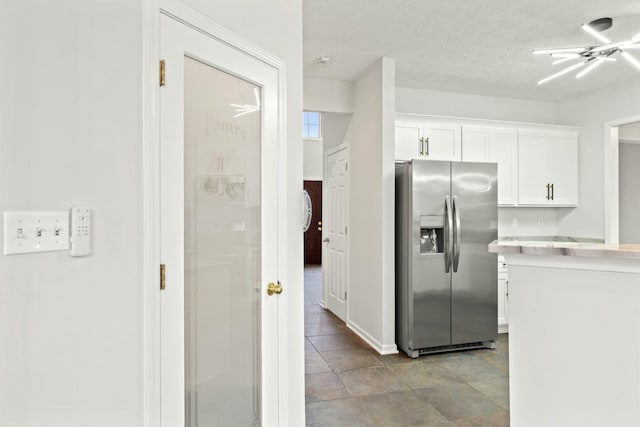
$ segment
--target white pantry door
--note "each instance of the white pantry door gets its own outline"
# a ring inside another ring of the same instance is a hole
[[[326,256],[323,260],[323,265],[325,266],[323,282],[327,289],[325,293],[326,297],[327,308],[345,322],[347,321],[348,277],[349,272],[348,247],[348,188],[349,183],[348,174],[348,148],[342,148],[336,151],[328,153],[326,160],[328,181],[326,187],[327,208],[323,223],[325,232]]]
[[[273,282],[272,289],[278,290],[277,219],[278,127],[278,70],[231,46],[162,14],[161,19],[161,57],[166,63],[166,82],[160,89],[160,156],[161,262],[166,265],[166,287],[161,293],[161,425],[167,427],[274,427],[278,425],[279,379],[278,352],[278,292],[267,295],[268,282]]]

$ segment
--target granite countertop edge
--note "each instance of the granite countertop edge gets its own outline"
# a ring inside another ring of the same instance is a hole
[[[630,244],[605,244],[599,239],[585,239],[561,236],[557,236],[515,237],[511,236],[509,237],[502,237],[490,243],[488,247],[489,252],[501,254],[553,255],[554,256],[570,256],[600,258],[631,259],[636,259],[640,260],[640,245]]]

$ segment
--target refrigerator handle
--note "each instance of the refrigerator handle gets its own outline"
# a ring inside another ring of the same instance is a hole
[[[452,252],[453,234],[453,226],[452,211],[450,205],[450,200],[449,196],[445,196],[445,209],[444,240],[444,245],[443,252],[444,250],[445,272],[449,273],[451,265]]]
[[[456,207],[456,201],[457,197],[454,195],[452,199],[453,215],[456,219],[453,223],[453,246],[452,250],[453,256],[453,273],[457,272],[459,263],[460,253],[460,246],[461,226],[459,213]]]

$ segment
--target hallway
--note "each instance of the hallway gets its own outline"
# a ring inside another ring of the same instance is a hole
[[[414,360],[403,354],[381,356],[347,328],[344,322],[319,305],[322,291],[322,272],[319,266],[305,267],[305,353],[306,427],[350,427],[451,426],[483,426],[500,427],[509,425],[508,378],[508,335],[500,334],[495,351],[486,349],[426,356]]]

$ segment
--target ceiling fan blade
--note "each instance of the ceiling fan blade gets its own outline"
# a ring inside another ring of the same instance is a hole
[[[632,42],[640,42],[640,33],[638,34],[632,38]]]
[[[640,44],[630,44],[626,45],[620,47],[622,48],[625,49],[640,49]]]
[[[543,49],[536,49],[531,52],[535,55],[546,54],[561,54],[578,53],[586,51],[590,49],[590,47],[573,47],[571,48],[565,48]]]
[[[639,61],[633,56],[626,52],[622,51],[621,53],[624,58],[633,65],[640,70],[640,61]]]
[[[576,75],[576,78],[581,78],[599,66],[607,61],[602,58],[596,58],[592,63],[592,64],[587,67]]]
[[[590,52],[599,52],[613,49],[617,47],[623,46],[623,45],[631,42],[628,39],[627,41],[598,46],[591,49]]]
[[[536,84],[540,85],[543,84],[551,80],[570,72],[583,66],[592,60],[593,59],[587,59],[586,61],[575,64],[572,65],[552,75],[541,80]]]
[[[582,27],[583,30],[593,36],[600,41],[606,44],[610,44],[613,42],[592,27],[588,24],[583,24]]]

